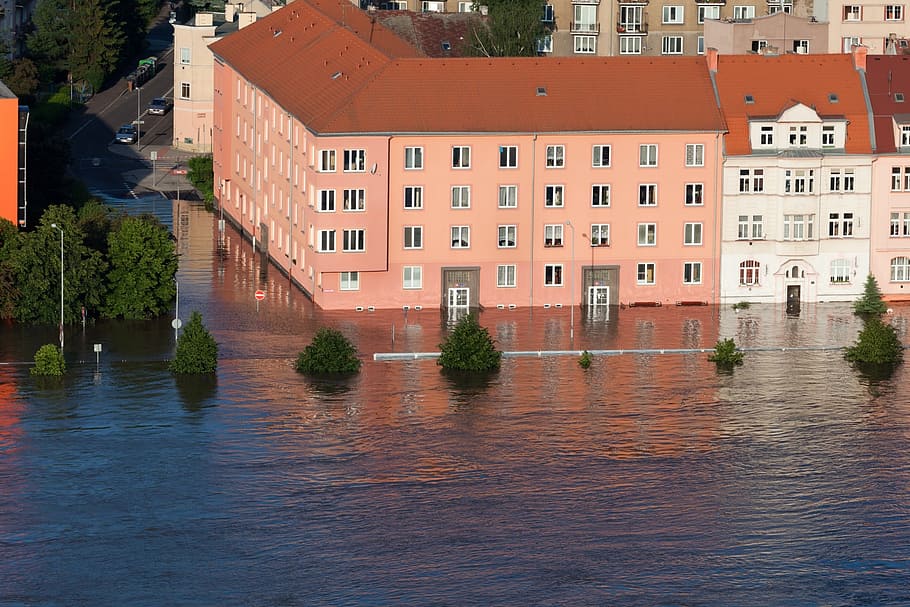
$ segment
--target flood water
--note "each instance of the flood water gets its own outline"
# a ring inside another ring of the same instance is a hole
[[[439,311],[324,312],[317,310],[272,267],[264,280],[251,246],[228,229],[225,257],[216,254],[214,218],[185,202],[178,217],[180,316],[198,309],[221,346],[217,380],[178,382],[164,370],[175,343],[169,318],[153,323],[99,323],[66,331],[67,377],[61,385],[38,383],[23,364],[0,364],[0,606],[583,605],[910,605],[910,399],[906,364],[889,379],[869,380],[849,368],[837,350],[749,351],[744,366],[722,374],[701,354],[598,356],[587,372],[572,357],[506,358],[501,373],[484,383],[454,383],[440,374],[433,360],[373,362],[372,353],[435,351],[446,330]],[[789,348],[851,344],[860,326],[847,304],[807,306],[794,318],[777,306],[622,309],[591,319],[577,308],[574,344],[570,342],[570,310],[485,310],[481,320],[504,350],[711,347],[719,337],[734,337],[740,346]],[[366,358],[362,373],[348,381],[313,382],[294,372],[291,363],[319,326],[340,327]],[[56,342],[56,328],[0,327],[0,363],[30,361],[38,345]],[[910,309],[896,308],[893,316],[905,341]],[[253,291],[268,291],[258,310]],[[96,366],[94,343],[103,344]]]

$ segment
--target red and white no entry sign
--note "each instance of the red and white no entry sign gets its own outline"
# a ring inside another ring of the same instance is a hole
[[[255,299],[260,301],[265,299],[265,291],[261,290],[256,290],[255,293]]]

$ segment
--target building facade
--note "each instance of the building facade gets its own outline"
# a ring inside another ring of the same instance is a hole
[[[828,24],[812,18],[805,18],[782,12],[754,18],[711,20],[705,22],[704,27],[705,44],[709,48],[715,48],[720,55],[756,53],[765,54],[816,54],[826,52],[828,47]]]
[[[870,2],[863,0],[829,0],[828,5],[829,36],[828,53],[848,53],[853,46],[861,45],[867,48],[869,54],[901,54],[910,49],[908,24],[905,4],[884,2]]]

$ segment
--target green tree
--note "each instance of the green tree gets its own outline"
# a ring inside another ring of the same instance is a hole
[[[467,55],[493,57],[518,56],[537,56],[538,41],[549,32],[542,20],[545,2],[541,0],[483,0],[477,3],[488,6],[488,19],[484,22],[476,22],[469,35],[465,51]]]
[[[860,332],[854,345],[847,348],[845,352],[845,358],[849,361],[854,363],[874,365],[894,365],[902,362],[904,349],[895,329],[892,325],[881,320],[880,316],[871,316],[865,320],[863,328]]]
[[[15,254],[21,244],[18,231],[14,224],[4,219],[0,219],[0,319],[8,319],[13,317],[16,302],[19,296],[19,291],[17,283],[17,276],[14,261]]]
[[[113,226],[112,210],[94,198],[87,201],[79,208],[77,213],[79,227],[84,235],[84,243],[90,248],[100,252],[106,257],[108,253],[108,239]]]
[[[69,67],[68,58],[71,46],[72,16],[74,3],[69,0],[39,0],[32,15],[32,21],[34,29],[27,39],[26,44],[29,51],[38,64],[47,69],[58,71],[66,71]]]
[[[357,358],[357,351],[353,344],[338,330],[326,328],[320,328],[311,342],[298,356],[295,366],[297,371],[308,374],[322,374],[353,373],[359,371],[362,362]]]
[[[47,344],[40,347],[35,356],[35,364],[30,370],[31,374],[37,376],[61,376],[65,373],[66,367],[64,357],[59,347],[53,344]]]
[[[874,276],[870,273],[867,277],[865,282],[863,295],[854,303],[854,313],[858,315],[865,316],[873,315],[880,316],[886,312],[887,307],[883,300],[881,291]]]
[[[110,270],[107,276],[107,296],[103,311],[106,316],[130,319],[144,319],[159,316],[171,308],[176,292],[174,280],[178,266],[176,248],[166,228],[156,218],[149,216],[122,218],[110,233],[108,240],[108,255]]]
[[[743,364],[744,355],[742,351],[738,350],[733,338],[729,338],[716,341],[714,353],[708,357],[709,362],[714,362],[719,366],[731,367]]]
[[[175,355],[169,366],[171,372],[178,375],[193,375],[214,374],[217,367],[217,343],[203,324],[201,314],[197,311],[193,311],[189,320],[178,339]]]
[[[40,81],[38,69],[34,62],[27,58],[20,58],[11,61],[10,73],[2,79],[8,86],[19,98],[21,102],[29,105],[33,102],[40,85]]]
[[[73,15],[71,39],[70,70],[74,81],[84,80],[92,84],[95,90],[100,90],[105,79],[114,72],[120,60],[125,41],[124,24],[117,20],[119,0],[80,0]]]
[[[461,318],[445,342],[440,345],[441,354],[436,363],[446,370],[476,372],[494,371],[500,368],[502,353],[495,348],[494,342],[486,328],[480,326],[475,314],[471,313]]]
[[[204,155],[190,158],[188,162],[188,179],[201,194],[205,202],[207,209],[211,210],[214,199],[214,184],[213,159],[211,155]]]

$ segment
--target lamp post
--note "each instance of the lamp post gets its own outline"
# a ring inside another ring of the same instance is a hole
[[[576,235],[574,226],[568,219],[564,224],[569,227],[571,231],[571,259],[570,282],[570,287],[571,291],[570,296],[570,343],[574,345],[574,310],[575,280],[575,239]]]
[[[136,140],[137,150],[140,149],[141,128],[141,124],[140,120],[141,116],[141,87],[136,86],[137,96],[137,109],[136,132],[137,136]]]
[[[50,226],[60,232],[60,312],[59,331],[60,347],[62,352],[64,345],[64,319],[63,315],[64,295],[64,270],[63,266],[64,258],[64,251],[63,244],[64,232],[56,223],[52,223]]]

